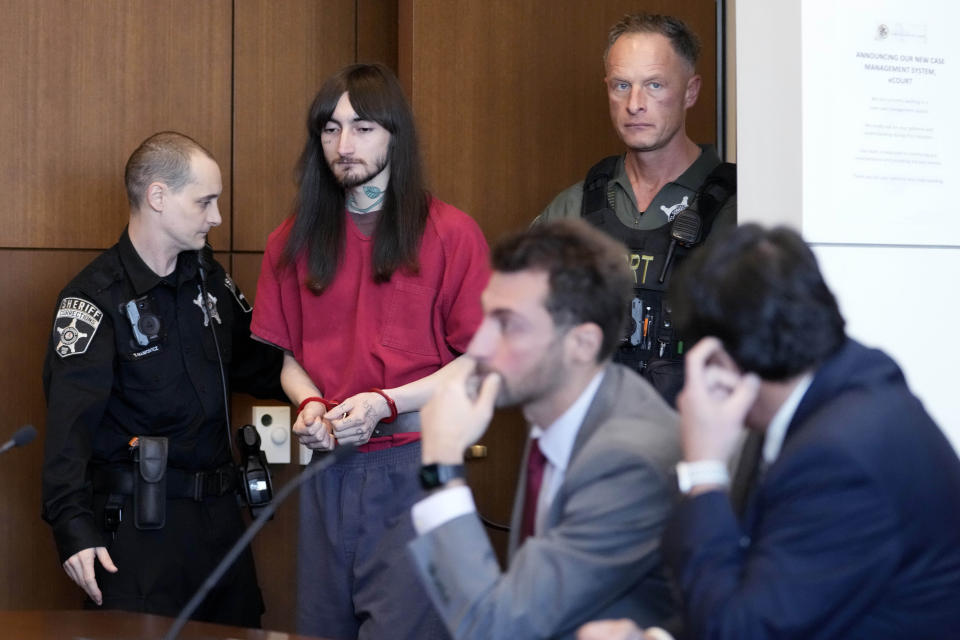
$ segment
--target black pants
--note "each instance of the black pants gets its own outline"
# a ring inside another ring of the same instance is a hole
[[[103,608],[176,616],[242,533],[245,527],[235,494],[228,494],[198,502],[188,499],[168,499],[165,526],[158,530],[140,531],[134,527],[131,496],[125,498],[123,519],[115,536],[104,530],[104,539],[108,541],[108,550],[119,572],[112,574],[107,572],[97,563],[96,577],[103,595]],[[248,548],[236,561],[195,612],[191,619],[245,627],[259,627],[264,608],[251,552]],[[95,518],[103,526],[103,510],[107,495],[96,495],[94,500]],[[95,607],[91,600],[86,606]]]

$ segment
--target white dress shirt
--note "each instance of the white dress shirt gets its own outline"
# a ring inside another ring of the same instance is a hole
[[[771,420],[765,432],[762,455],[763,469],[769,467],[778,457],[783,445],[789,425],[803,397],[813,380],[813,373],[808,373],[802,377],[794,389]]]

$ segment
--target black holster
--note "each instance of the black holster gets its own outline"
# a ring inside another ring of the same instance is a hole
[[[168,440],[164,437],[151,437],[139,436],[138,445],[133,451],[134,471],[134,488],[133,495],[134,523],[137,529],[144,530],[161,529],[165,523],[166,497],[166,483],[165,479],[168,451]]]

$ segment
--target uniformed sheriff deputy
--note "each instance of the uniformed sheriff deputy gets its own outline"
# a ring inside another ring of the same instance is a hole
[[[735,166],[722,162],[713,146],[695,144],[684,130],[686,113],[697,101],[702,81],[695,69],[700,47],[696,34],[682,21],[670,16],[650,14],[627,15],[611,28],[604,58],[605,82],[612,124],[627,149],[625,154],[605,158],[592,167],[584,180],[559,193],[536,220],[582,217],[629,247],[628,262],[634,275],[634,295],[629,326],[614,359],[640,371],[671,404],[682,384],[683,337],[673,334],[671,314],[664,295],[674,268],[687,252],[704,241],[712,229],[736,225]]]
[[[89,264],[59,294],[43,377],[48,406],[43,479],[43,518],[51,525],[65,572],[90,596],[87,605],[175,616],[243,531],[225,409],[230,387],[264,396],[283,398],[279,385],[280,353],[249,338],[250,306],[205,245],[208,231],[222,222],[217,203],[222,190],[220,168],[207,150],[186,135],[164,131],[145,140],[128,159],[125,176],[130,209],[129,225],[116,244]],[[263,605],[251,553],[245,552],[193,617],[223,624],[259,626]]]

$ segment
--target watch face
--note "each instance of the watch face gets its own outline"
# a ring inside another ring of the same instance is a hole
[[[428,490],[440,487],[444,485],[451,480],[457,478],[465,478],[464,465],[429,464],[421,467],[419,475],[422,487]]]
[[[426,489],[432,489],[437,487],[441,484],[438,471],[438,465],[434,464],[422,466],[420,472],[420,477],[421,485]]]

